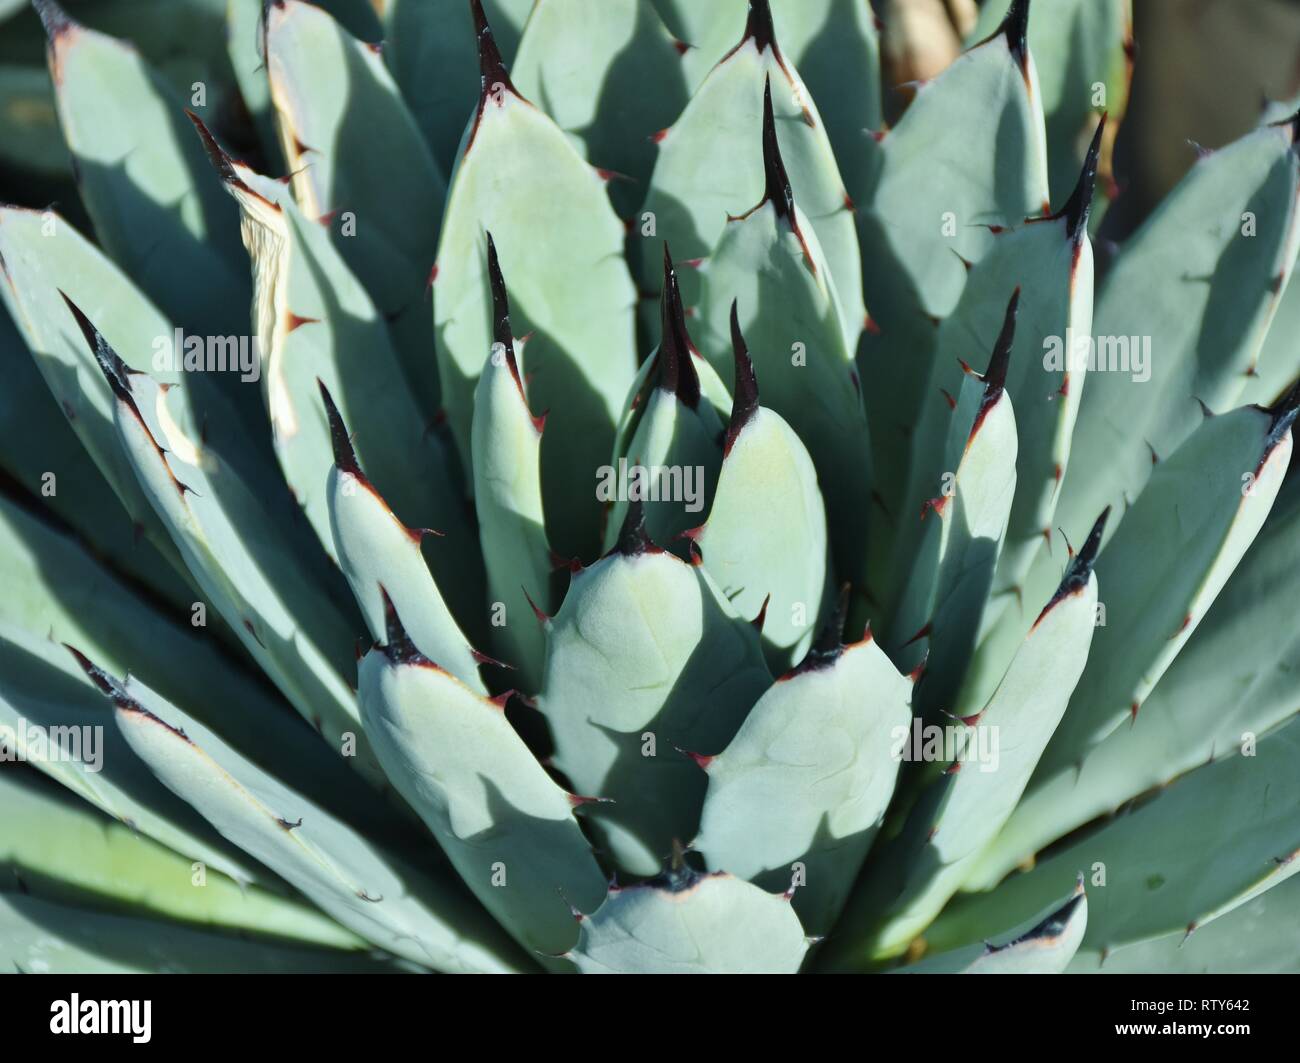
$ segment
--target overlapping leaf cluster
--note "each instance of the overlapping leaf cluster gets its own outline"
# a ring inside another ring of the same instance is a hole
[[[113,0],[72,15],[36,0],[50,79],[20,59],[36,17],[8,11],[15,57],[0,64],[0,112],[21,149],[10,158],[92,226],[85,235],[56,209],[0,208],[5,389],[0,424],[0,722],[22,764],[0,763],[0,958],[25,970],[1039,971],[1107,968],[1258,969],[1294,965],[1300,823],[1295,624],[1300,494],[1286,476],[1300,391],[1295,320],[1300,121],[1281,106],[1238,142],[1203,156],[1095,283],[1090,231],[1106,203],[1131,54],[1127,0],[990,3],[968,51],[883,128],[876,26],[867,3],[836,0],[174,0]],[[597,490],[611,468],[676,469],[670,498]],[[51,728],[100,728],[103,755],[54,747]],[[958,736],[958,747],[919,759],[905,751],[928,729]]]

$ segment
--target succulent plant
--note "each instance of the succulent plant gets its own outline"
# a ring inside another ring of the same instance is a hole
[[[1300,117],[1279,106],[1251,134],[1199,158],[1166,202],[1098,268],[1090,235],[1115,189],[1110,160],[1132,56],[1127,0],[990,3],[967,51],[883,127],[876,24],[865,0],[288,0],[174,3],[142,20],[117,0],[83,14],[136,46],[39,1],[59,131],[22,128],[42,189],[70,207],[0,207],[5,397],[0,426],[0,736],[0,960],[21,970],[639,972],[1205,970],[1295,968],[1300,843],[1297,694],[1300,489],[1286,478],[1299,399],[1300,347],[1268,325],[1300,304],[1289,283],[1300,245]],[[0,65],[0,98],[46,100],[39,72]]]

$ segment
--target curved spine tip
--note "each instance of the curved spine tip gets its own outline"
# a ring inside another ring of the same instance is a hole
[[[1030,4],[1030,0],[1013,0],[1007,15],[998,32],[1005,36],[1009,49],[1023,71],[1027,70],[1029,52],[1027,38]]]
[[[759,406],[759,395],[754,366],[739,324],[737,301],[733,299],[730,314],[730,323],[735,371],[731,417],[725,436],[724,456],[728,453],[743,428],[755,415]]]
[[[636,557],[651,551],[654,547],[648,532],[644,502],[638,498],[629,502],[625,518],[619,534],[615,550],[624,557]]]
[[[1068,237],[1076,243],[1080,243],[1086,234],[1095,192],[1100,155],[1109,113],[1103,111],[1091,140],[1078,181],[1068,200],[1060,210],[1047,216],[1045,220],[1065,220]]]
[[[493,93],[495,86],[500,86],[513,95],[518,95],[513,85],[483,8],[481,0],[470,0],[470,8],[474,24],[480,71],[480,108],[487,97]]]
[[[389,662],[395,664],[431,665],[432,663],[415,645],[408,634],[384,585],[379,583],[385,616],[385,643],[380,648]]]
[[[841,587],[834,607],[827,617],[814,642],[803,659],[790,674],[790,677],[832,665],[844,651],[843,634],[847,618],[851,592],[851,585],[845,582]]]
[[[793,190],[781,154],[776,131],[769,73],[765,79],[763,107],[762,140],[765,181],[764,202],[771,202],[779,217],[785,218],[791,225],[795,224]]]
[[[658,382],[661,389],[674,393],[683,404],[692,409],[697,409],[701,394],[699,378],[691,359],[693,345],[686,327],[684,310],[675,270],[667,241],[664,245],[664,279],[661,297],[661,337],[658,354]]]
[[[320,394],[326,411],[335,465],[341,471],[358,477],[362,475],[348,431],[341,415],[325,383],[318,376],[317,381]]]
[[[1010,362],[1010,357],[1014,344],[1021,289],[1018,285],[1012,293],[1005,312],[1003,324],[991,355],[988,367],[982,378],[986,386],[986,402],[995,397],[1004,389]]]

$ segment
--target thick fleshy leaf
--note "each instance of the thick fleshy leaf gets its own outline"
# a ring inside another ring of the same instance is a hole
[[[1300,822],[1295,815],[1300,789],[1294,766],[1300,751],[1300,719],[1295,717],[1260,739],[1251,756],[1235,752],[1178,778],[1141,804],[1100,825],[1052,854],[1028,873],[1014,875],[990,893],[971,895],[945,912],[925,936],[933,947],[945,948],[975,940],[1032,916],[1082,872],[1089,884],[1090,914],[1084,946],[1093,951],[1112,949],[1178,931],[1191,932],[1288,879],[1300,868]]]
[[[769,665],[778,673],[792,667],[808,650],[827,590],[828,568],[826,517],[815,467],[799,437],[779,414],[760,405],[752,364],[738,330],[735,336],[736,391],[721,469],[707,522],[691,535],[702,556],[704,569],[741,616],[762,616],[762,638]]]
[[[871,861],[863,889],[858,892],[827,951],[835,967],[857,969],[872,961],[899,955],[922,933],[965,879],[983,847],[1009,817],[1063,713],[1088,658],[1093,636],[1098,579],[1091,572],[1100,541],[1103,517],[1040,616],[991,699],[977,716],[954,720],[949,730],[931,727],[928,734],[918,719],[899,749],[909,760],[923,760],[930,776],[900,830]]]
[[[409,107],[431,147],[436,163],[449,174],[479,93],[479,72],[475,59],[476,30],[466,0],[384,0],[381,13],[385,42],[384,54]],[[505,62],[511,62],[535,0],[481,0]]]
[[[1300,956],[1295,943],[1300,934],[1300,879],[1293,878],[1244,904],[1188,937],[1185,930],[1113,951],[1079,950],[1069,969],[1070,973],[1133,973],[1239,974],[1300,973]]]
[[[726,222],[714,254],[699,270],[702,291],[699,335],[704,351],[720,374],[730,375],[732,358],[731,315],[734,303],[741,331],[752,340],[750,352],[766,405],[784,418],[806,446],[816,468],[826,508],[832,556],[837,579],[863,586],[872,475],[867,424],[851,353],[837,324],[838,289],[817,236],[791,187],[770,123],[763,138],[768,183],[756,208]]]
[[[983,377],[967,371],[949,426],[945,471],[939,493],[919,510],[922,518],[934,514],[913,580],[925,607],[924,615],[907,617],[907,611],[916,609],[909,598],[904,599],[904,630],[921,631],[925,637],[926,665],[915,697],[915,712],[929,723],[941,712],[962,713],[954,701],[978,637],[1009,521],[1017,481],[1018,425],[1005,384],[1014,342],[1019,290],[1007,306],[1004,323]],[[919,660],[905,661],[903,667],[915,667]]]
[[[683,867],[640,885],[611,889],[598,908],[579,917],[579,942],[568,956],[585,974],[793,974],[798,970],[809,944],[787,897],[770,894],[749,883],[723,873],[703,875]]]
[[[1078,951],[1087,926],[1087,900],[1080,882],[1069,900],[1028,931],[1003,944],[980,943],[927,958],[894,972],[901,974],[1059,974],[1064,972]]]
[[[156,921],[61,905],[18,894],[0,894],[0,959],[8,969],[33,974],[213,973],[314,974],[325,972],[375,973],[398,970],[390,962],[336,950],[296,948],[261,943]]]
[[[267,73],[278,122],[281,147],[289,169],[294,197],[303,214],[326,223],[342,256],[388,324],[401,362],[422,410],[436,411],[437,379],[426,284],[434,258],[446,183],[377,48],[356,39],[322,8],[295,0],[283,0],[266,8]]]
[[[203,435],[205,444],[237,473],[280,521],[322,583],[330,580],[326,559],[296,525],[297,510],[274,463],[266,421],[255,389],[261,370],[254,346],[236,337],[201,337],[174,327],[118,267],[57,213],[0,207],[0,266],[6,277],[0,293],[49,388],[78,438],[143,535],[183,574],[184,567],[161,522],[144,495],[117,440],[113,422],[113,395],[75,319],[68,313],[65,297],[87,312],[131,369],[148,372],[165,387],[186,381],[175,408],[178,417]]]
[[[1048,185],[1042,111],[1034,64],[1023,42],[1028,0],[1016,0],[999,33],[958,58],[941,76],[922,85],[898,125],[883,138],[879,176],[870,190],[854,190],[864,268],[864,288],[872,319],[857,353],[862,380],[871,382],[865,395],[883,511],[891,516],[894,533],[873,535],[873,590],[888,616],[911,566],[906,562],[915,548],[910,512],[903,510],[904,489],[915,448],[940,446],[939,439],[915,434],[927,404],[943,401],[929,386],[937,359],[961,354],[940,349],[938,324],[957,309],[968,276],[963,262],[979,263],[992,249],[996,229],[1016,226],[1047,209]],[[1001,308],[1008,293],[1002,292],[994,305]]]
[[[155,546],[182,572],[184,568],[160,521],[148,503],[118,443],[112,420],[112,394],[59,295],[61,290],[96,318],[110,342],[126,352],[125,362],[134,369],[147,369],[156,338],[170,339],[173,326],[135,289],[130,280],[59,215],[6,207],[0,210],[0,263],[6,283],[0,285],[0,293],[37,366],[76,435],[132,519]],[[157,375],[161,383],[175,383],[179,375],[166,366]]]
[[[1264,127],[1223,149],[1200,158],[1138,233],[1129,239],[1102,287],[1094,314],[1093,366],[1071,444],[1074,454],[1107,455],[1106,460],[1073,461],[1063,483],[1054,523],[1071,542],[1082,534],[1095,507],[1114,505],[1117,518],[1138,498],[1150,477],[1201,423],[1204,408],[1218,412],[1235,403],[1250,379],[1249,374],[1296,259],[1300,220],[1296,207],[1300,161],[1296,156],[1293,124]],[[985,637],[972,676],[990,683],[1032,618],[1013,601]],[[1062,536],[1053,536],[1048,550],[1041,548],[1021,585],[1020,603],[1032,601],[1053,584],[1065,550]]]
[[[961,260],[980,261],[994,240],[988,227],[1014,225],[1043,208],[1048,198],[1041,105],[1036,70],[1023,40],[1030,4],[1017,0],[996,33],[957,59],[940,77],[920,85],[902,120],[882,140],[883,167],[868,209],[858,213],[869,241],[864,244],[868,289],[901,267],[893,283],[913,294],[908,303],[872,310],[873,317],[923,312],[944,317],[955,308],[966,279]],[[872,249],[889,253],[884,261],[872,262]],[[953,211],[953,225],[945,226],[944,209]]]
[[[1296,153],[1294,125],[1267,126],[1199,160],[1122,251],[1100,291],[1094,315],[1098,362],[1105,358],[1107,371],[1089,374],[1072,443],[1077,453],[1108,456],[1105,461],[1074,462],[1065,477],[1057,519],[1066,536],[1079,537],[1100,507],[1135,501],[1158,466],[1151,459],[1166,460],[1200,423],[1198,400],[1217,413],[1233,406],[1243,390],[1296,258],[1300,237],[1300,160]]]
[[[323,383],[321,392],[329,420],[335,461],[329,476],[327,491],[333,537],[340,565],[349,582],[373,640],[382,642],[386,629],[383,587],[403,612],[415,643],[473,689],[486,693],[478,668],[479,659],[453,616],[427,566],[421,546],[428,536],[425,529],[410,529],[400,521],[360,468],[344,423]],[[435,535],[434,552],[441,545]]]
[[[723,429],[719,410],[708,397],[700,378],[699,353],[687,331],[681,293],[667,244],[664,250],[665,285],[660,298],[660,342],[650,359],[655,364],[632,400],[634,420],[616,432],[615,464],[605,467],[597,496],[613,504],[606,516],[604,549],[613,549],[633,503],[643,505],[647,530],[652,540],[670,543],[699,524],[700,517],[714,494],[722,460]]]
[[[831,644],[816,646],[802,664],[771,687],[750,712],[733,741],[720,754],[700,760],[709,780],[699,834],[693,844],[712,868],[728,871],[768,889],[794,889],[793,904],[805,928],[814,935],[828,932],[846,898],[892,796],[900,762],[892,754],[897,732],[909,729],[912,683],[899,674],[870,635],[848,648],[839,646],[839,617],[833,617],[824,638]]]
[[[240,331],[249,287],[241,266],[237,236],[237,213],[224,200],[206,167],[201,149],[187,129],[181,101],[130,45],[75,24],[52,0],[40,0],[38,7],[50,38],[49,59],[61,126],[76,164],[79,189],[99,238],[116,262],[181,326],[198,334],[221,335]]]
[[[282,778],[319,801],[357,808],[370,793],[358,779],[337,768],[337,759],[263,683],[254,679],[212,636],[202,621],[218,622],[208,606],[199,600],[181,616],[164,616],[136,590],[104,568],[73,539],[5,500],[0,501],[0,580],[8,591],[0,597],[0,623],[25,631],[30,639],[74,645],[117,674],[132,672],[187,710]]]
[[[134,831],[132,824],[115,822],[30,772],[9,766],[0,769],[0,795],[6,815],[0,819],[0,863],[27,891],[48,901],[88,902],[142,917],[164,918],[256,935],[268,934],[298,943],[340,948],[362,947],[362,941],[307,904],[232,879],[202,862],[199,853],[174,851]],[[108,716],[102,696],[93,692],[103,718]]]
[[[854,189],[863,187],[870,173],[875,145],[872,132],[882,128],[879,44],[879,31],[870,5],[842,0],[769,0],[772,21],[784,55],[799,69],[823,119],[847,186]],[[671,29],[689,48],[681,56],[692,90],[741,37],[748,14],[747,0],[653,0]],[[851,72],[849,85],[845,84],[846,72]]]
[[[319,383],[329,388],[355,438],[359,456],[400,518],[412,525],[436,528],[448,537],[434,563],[435,575],[463,615],[473,615],[479,606],[474,536],[461,498],[453,486],[449,457],[417,406],[381,316],[318,222],[307,217],[294,203],[285,187],[228,158],[196,118],[196,127],[225,186],[242,208],[244,240],[252,263],[255,286],[254,319],[263,362],[262,383],[276,452],[288,483],[327,552],[334,553],[326,486],[333,459],[329,426],[320,400]]]
[[[903,515],[907,521],[936,493],[944,475],[956,469],[938,442],[947,413],[945,398],[961,394],[963,361],[973,361],[972,354],[990,350],[1004,322],[1002,308],[1011,291],[1019,291],[1016,332],[1007,370],[1006,389],[1015,405],[1018,446],[1016,457],[1016,492],[983,626],[995,620],[1018,589],[1052,524],[1085,378],[1093,299],[1093,259],[1087,228],[1104,128],[1099,125],[1074,192],[1056,214],[998,232],[985,258],[971,268],[956,310],[938,327],[939,358],[933,366],[930,398],[921,411]],[[974,700],[984,701],[1009,663],[1009,654],[989,664],[988,683]],[[910,637],[916,630],[907,616],[891,630],[892,642]],[[916,559],[909,580],[924,577],[927,561]]]
[[[548,721],[556,746],[554,761],[582,794],[614,801],[592,813],[592,826],[605,842],[616,865],[633,874],[654,874],[674,843],[695,834],[707,779],[681,750],[711,752],[724,748],[770,682],[756,630],[734,610],[703,571],[650,544],[633,508],[617,550],[590,567],[575,573],[562,607],[547,624],[547,652],[544,682],[538,705]]]
[[[1098,562],[1098,577],[1105,589],[1105,624],[1098,627],[1093,652],[1067,714],[1036,774],[1035,787],[1060,772],[1074,773],[1087,751],[1134,716],[1202,619],[1265,521],[1289,464],[1292,446],[1290,427],[1300,400],[1299,391],[1289,403],[1272,412],[1249,406],[1205,421],[1175,453],[1157,466],[1139,500],[1132,506]]]
[[[1062,974],[1078,950],[1087,926],[1087,899],[1080,884],[1071,900],[1028,933],[999,948],[985,946],[983,952],[964,969],[965,974]]]
[[[85,316],[69,305],[114,392],[114,421],[121,445],[143,488],[205,596],[235,631],[252,657],[305,718],[312,722],[336,751],[357,738],[358,714],[349,680],[354,666],[349,619],[327,596],[252,492],[177,414],[185,389],[180,383],[164,390],[149,374],[129,370]],[[383,777],[363,744],[356,765],[377,781]]]
[[[91,29],[129,42],[180,96],[188,97],[214,114],[226,114],[236,106],[233,95],[235,87],[224,38],[227,11],[225,0],[165,0],[165,17],[160,17],[156,0],[113,0],[107,3],[86,3],[82,0],[72,0],[66,6]],[[15,38],[24,33],[33,20],[25,20],[12,27]],[[195,82],[202,82],[203,92],[199,92]]]
[[[630,216],[642,201],[655,159],[654,133],[670,125],[686,104],[688,94],[682,57],[675,42],[648,0],[541,0],[529,18],[512,67],[512,78],[521,93],[544,109],[575,142],[590,162],[611,172],[610,196],[620,216]]]
[[[1063,200],[1072,188],[1099,113],[1108,112],[1116,125],[1126,109],[1132,68],[1132,0],[1052,0],[1032,6],[1027,42],[1036,62],[1045,118],[1052,199]],[[970,38],[973,43],[993,34],[1005,14],[1006,3],[996,1],[984,4]],[[1104,150],[1099,169],[1110,180],[1113,131]]]
[[[966,889],[990,889],[1014,867],[1055,839],[1135,799],[1277,725],[1295,711],[1295,675],[1300,669],[1300,636],[1290,621],[1300,589],[1300,480],[1293,479],[1283,489],[1265,525],[1202,622],[1145,703],[1131,727],[1122,727],[1086,753],[1079,771],[1059,774],[1024,796],[1011,818],[983,855]]]
[[[1293,340],[1300,331],[1300,284],[1288,282],[1286,290],[1279,304],[1255,367],[1255,371],[1241,395],[1241,401],[1269,405],[1278,400],[1300,375],[1300,347]]]
[[[674,540],[698,525],[710,499],[714,497],[722,459],[722,425],[712,404],[697,399],[693,408],[670,388],[663,387],[661,371],[658,382],[650,389],[640,417],[623,453],[615,455],[615,464],[605,466],[597,491],[613,500],[605,522],[605,549],[614,547],[632,502],[645,504],[647,528],[652,538],[682,550]]]
[[[228,840],[268,866],[346,928],[391,953],[443,971],[496,972],[520,969],[521,959],[472,899],[377,848],[367,838],[261,769],[201,725],[134,679],[122,683],[96,668],[91,675],[114,703],[116,722],[131,747],[171,791],[188,802]]]
[[[509,280],[514,331],[530,336],[528,350],[530,406],[550,414],[541,454],[548,534],[552,546],[564,556],[589,556],[596,544],[600,512],[592,487],[597,468],[608,461],[614,430],[635,371],[634,318],[635,293],[622,256],[624,230],[605,196],[603,178],[577,151],[553,121],[515,92],[486,24],[478,37],[482,69],[480,103],[453,172],[438,253],[434,306],[441,385],[449,425],[468,469],[474,388],[494,338],[484,230],[495,233],[502,271]]]
[[[1300,346],[1294,343],[1294,337],[1300,330],[1300,286],[1288,281],[1254,366],[1254,373],[1241,395],[1241,401],[1269,405],[1278,399],[1300,374]],[[1300,110],[1300,95],[1282,103],[1272,103],[1263,110],[1261,125],[1282,121]],[[1296,272],[1293,265],[1291,276]]]
[[[263,15],[267,5],[261,0],[229,0],[225,5],[227,11],[226,44],[230,66],[244,107],[252,119],[264,157],[270,170],[281,173],[284,163],[281,153],[265,58]],[[317,0],[316,5],[328,12],[353,36],[370,43],[379,43],[384,35],[376,9],[366,0]]]
[[[489,279],[493,293],[493,343],[475,390],[471,446],[475,505],[479,521],[479,538],[488,573],[489,610],[493,618],[492,633],[497,642],[496,651],[519,672],[519,685],[531,693],[538,689],[545,650],[543,634],[531,607],[550,613],[558,601],[553,557],[547,540],[542,487],[541,453],[544,418],[535,418],[529,407],[512,335],[507,291],[489,234]]]
[[[223,844],[193,811],[167,791],[129,749],[109,721],[106,703],[65,646],[7,624],[0,624],[0,745],[8,747],[0,759],[22,759],[115,819],[186,858],[199,861],[241,883],[266,880],[266,874],[237,850]]]
[[[862,268],[852,208],[816,106],[793,66],[781,55],[763,4],[755,5],[738,44],[698,87],[679,119],[658,138],[659,153],[636,231],[642,236],[633,249],[643,292],[659,293],[659,242],[666,240],[680,259],[703,259],[715,254],[730,227],[726,219],[748,210],[764,197],[766,148],[764,131],[765,85],[769,85],[779,151],[803,212],[805,228],[825,252],[823,287],[830,286],[838,293],[832,317],[839,326],[842,345],[852,352],[865,319],[861,295]],[[723,290],[716,310],[722,322],[736,292]],[[742,315],[755,313],[742,297]],[[810,348],[816,336],[804,339]]]
[[[0,393],[0,467],[30,499],[39,499],[45,508],[85,541],[112,567],[156,592],[171,605],[184,609],[193,599],[193,592],[175,566],[145,539],[71,427],[7,314],[0,313],[0,358],[5,364],[5,387]]]
[[[568,905],[592,906],[603,893],[606,881],[574,816],[575,800],[550,778],[506,718],[503,705],[476,693],[417,651],[390,606],[386,644],[370,651],[361,663],[360,686],[363,715],[382,762],[398,790],[416,810],[472,892],[523,946],[533,952],[557,957],[572,945],[578,935]]]

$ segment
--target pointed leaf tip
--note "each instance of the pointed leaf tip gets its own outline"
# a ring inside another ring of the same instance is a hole
[[[1060,210],[1049,216],[1051,220],[1064,219],[1070,239],[1077,243],[1086,235],[1095,189],[1101,147],[1109,113],[1104,112],[1101,116],[1087,152],[1082,170],[1070,198]]]
[[[102,338],[95,327],[80,309],[62,289],[58,289],[60,295],[73,315],[87,343],[93,350],[102,342]]]
[[[746,343],[740,328],[737,301],[733,299],[730,315],[731,336],[735,369],[735,378],[731,416],[725,438],[724,454],[729,453],[734,442],[743,428],[755,415],[759,406],[759,394],[753,362],[749,355]]]
[[[998,32],[1005,36],[1009,49],[1023,71],[1027,70],[1029,52],[1027,38],[1030,4],[1030,0],[1014,0]]]
[[[644,503],[639,498],[629,502],[625,518],[614,551],[625,557],[636,557],[657,550],[650,538],[647,527]]]
[[[1082,591],[1087,585],[1099,553],[1104,532],[1112,507],[1108,505],[1096,520],[1082,547],[1072,558],[1057,590],[1040,615],[1039,620],[1057,603],[1072,594]]]
[[[59,293],[72,314],[85,340],[101,369],[115,396],[120,400],[135,405],[129,380],[132,370],[113,349],[94,325],[66,293],[59,289]]]
[[[776,131],[769,73],[765,79],[763,111],[762,139],[765,182],[764,200],[771,203],[779,216],[786,219],[791,225],[795,224],[793,191],[781,155]]]
[[[664,242],[664,280],[661,298],[661,339],[658,358],[659,387],[666,391],[673,392],[682,403],[694,410],[698,405],[701,393],[699,379],[691,359],[693,346],[686,328],[684,309],[669,246]]]
[[[418,665],[427,665],[432,663],[415,645],[408,634],[384,585],[379,584],[385,615],[385,644],[380,648],[389,662],[399,665],[409,664]]]
[[[1075,912],[1084,901],[1085,893],[1081,883],[1077,883],[1075,889],[1068,900],[1058,909],[1049,915],[1044,920],[1025,935],[1026,938],[1034,939],[1043,938],[1057,938],[1063,933]]]
[[[494,241],[490,232],[486,232],[488,269],[493,309],[493,338],[504,345],[512,345],[513,337],[509,321],[510,313],[508,295],[500,266]]]
[[[1268,435],[1270,447],[1275,445],[1292,426],[1296,420],[1298,411],[1300,411],[1300,378],[1297,379],[1290,388],[1273,406],[1265,409],[1272,417]]]
[[[1003,395],[1015,334],[1021,288],[1017,286],[1010,299],[1005,314],[1003,324],[991,355],[988,367],[981,379],[985,382],[985,390],[968,438],[974,438],[989,412]]]
[[[358,477],[362,476],[346,426],[341,415],[324,382],[317,377],[318,386],[325,407],[328,421],[335,465],[341,471]]]
[[[1004,316],[1004,321],[990,358],[989,365],[983,377],[986,386],[985,403],[989,403],[993,399],[1004,389],[1009,366],[1010,357],[1014,343],[1021,287],[1017,285],[1009,301]]]
[[[749,0],[747,19],[742,42],[752,40],[760,53],[769,48],[776,48],[775,32],[769,0]]]
[[[523,379],[519,370],[514,344],[513,330],[511,324],[508,292],[500,266],[492,234],[485,231],[487,239],[487,262],[492,303],[493,355],[495,359],[497,344],[501,347],[506,360],[506,364],[526,410],[531,414]],[[542,433],[547,415],[545,411],[540,417],[531,417],[538,434]]]
[[[791,674],[795,675],[829,666],[842,654],[844,648],[843,639],[843,632],[847,619],[851,590],[850,583],[844,583],[841,587],[834,607],[821,628],[816,639],[804,658]]]
[[[1077,909],[1084,903],[1085,896],[1080,884],[1062,906],[1050,913],[1039,923],[1013,940],[1003,945],[997,946],[986,944],[984,955],[988,956],[1018,947],[1023,947],[1037,943],[1053,942],[1064,934]]]
[[[480,102],[493,91],[494,86],[499,85],[512,94],[517,95],[495,40],[480,0],[470,0],[470,7],[474,23],[480,69],[481,85]]]
[[[210,161],[223,182],[242,189],[247,187],[236,171],[231,158],[220,145],[200,117],[193,110],[186,109],[185,113],[194,125]]]
[[[1074,560],[1074,565],[1082,571],[1084,578],[1091,572],[1100,550],[1101,540],[1112,508],[1108,505],[1098,517],[1089,533],[1087,538]]]
[[[118,683],[112,676],[103,669],[95,664],[84,653],[67,643],[61,643],[73,657],[77,664],[103,694],[111,696],[118,690]]]
[[[50,43],[54,44],[60,36],[76,28],[77,24],[55,0],[32,0],[32,4],[41,22]]]
[[[143,706],[127,692],[126,685],[101,667],[96,665],[78,650],[67,643],[63,643],[64,648],[70,652],[75,660],[99,691],[110,699],[116,708],[141,715],[161,726],[186,742],[191,742],[184,730],[167,723]]]

